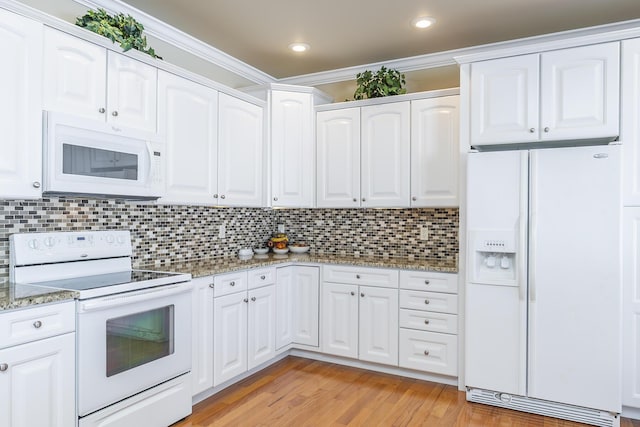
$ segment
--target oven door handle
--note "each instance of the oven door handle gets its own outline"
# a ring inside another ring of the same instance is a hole
[[[191,282],[184,282],[178,284],[161,286],[153,288],[107,296],[85,301],[81,301],[78,306],[78,313],[82,313],[106,309],[116,306],[119,306],[141,302],[146,302],[175,295],[181,293],[190,292],[191,286]]]

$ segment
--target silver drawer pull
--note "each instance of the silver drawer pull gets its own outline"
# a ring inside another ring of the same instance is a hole
[[[429,351],[428,350],[424,350],[424,355],[427,356],[429,355]]]
[[[256,301],[256,297],[252,297],[251,300],[252,301],[256,302],[254,301]]]
[[[266,276],[264,275],[260,276],[261,281],[262,280],[265,280]]]
[[[212,283],[208,286],[211,288],[214,288],[214,283]]]
[[[4,372],[8,370],[8,365],[7,363],[3,363],[1,364],[0,365],[0,372]]]
[[[243,302],[248,303],[248,299],[246,297],[245,299],[244,297]]]
[[[426,305],[430,304],[430,301],[427,299],[425,299],[425,303]]]
[[[356,278],[359,279],[361,278],[360,275],[356,275]]]
[[[363,297],[366,295],[363,293],[360,294],[362,298]]]
[[[33,323],[34,328],[38,329],[42,327],[42,322],[38,320]]]
[[[231,287],[235,286],[235,281],[231,281],[230,284],[230,286],[233,286]]]
[[[429,285],[430,283],[430,281],[429,280],[425,280],[425,285]]]
[[[117,111],[113,111],[112,114],[112,116],[116,117],[118,116],[118,112]]]
[[[353,296],[356,294],[354,293],[356,292],[352,291],[349,293]]]
[[[430,322],[428,319],[425,319],[424,322],[427,326]]]

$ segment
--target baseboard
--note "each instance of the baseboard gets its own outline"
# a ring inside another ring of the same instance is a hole
[[[627,406],[623,406],[621,416],[625,418],[629,418],[633,419],[640,420],[640,408],[631,407]]]

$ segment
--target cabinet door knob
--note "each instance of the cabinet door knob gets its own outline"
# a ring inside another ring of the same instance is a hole
[[[362,202],[365,202],[367,200],[364,198],[362,198]]]
[[[103,107],[102,107],[98,109],[99,113],[101,113],[102,114],[106,112],[105,108]]]
[[[430,322],[428,319],[425,319],[424,322],[427,326]]]
[[[356,278],[359,279],[360,279],[360,275],[356,275]]]
[[[0,372],[4,372],[8,370],[8,364],[6,363],[1,363],[0,366]]]
[[[550,129],[549,127],[545,127],[544,130],[545,133],[547,133],[551,130]]]
[[[32,182],[34,183],[32,184],[34,188],[39,188],[41,187],[41,183],[37,181],[34,181],[36,182]]]
[[[530,128],[529,131],[530,133],[534,133],[535,132],[535,128]]]
[[[430,301],[428,299],[425,299],[425,304],[428,304],[426,305],[430,304]]]
[[[360,294],[362,298],[363,297],[366,295],[363,293]]]
[[[355,198],[353,198],[353,202],[357,202],[357,199]]]
[[[208,286],[211,288],[214,288],[214,283],[212,283]]]
[[[218,194],[214,194],[213,197],[214,198],[218,199],[217,198],[219,197]]]
[[[33,323],[34,328],[38,329],[42,327],[42,322],[38,320]]]
[[[114,110],[112,113],[112,116],[116,117],[118,116],[118,112]]]
[[[426,285],[429,285],[430,283],[430,281],[428,280],[426,280],[424,281]]]
[[[225,195],[221,195],[220,197],[221,199],[225,199],[226,198]]]
[[[416,201],[417,199],[416,195],[415,197],[414,195],[412,198],[412,201]]]
[[[278,197],[274,197],[273,199],[274,201],[278,201]]]
[[[262,280],[265,280],[266,276],[264,275],[260,276],[261,281]]]
[[[245,299],[244,297],[243,302],[248,303],[248,299],[246,297]]]
[[[354,293],[356,292],[352,291],[349,293],[353,296],[356,294]]]
[[[428,350],[424,350],[424,355],[427,356],[429,355],[429,351]]]
[[[252,297],[251,300],[252,301],[256,302],[254,301],[256,301],[256,297]]]
[[[230,284],[230,286],[233,286],[231,287],[235,286],[235,281],[231,281]]]

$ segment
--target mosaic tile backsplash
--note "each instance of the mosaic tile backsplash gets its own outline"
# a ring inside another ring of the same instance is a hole
[[[69,231],[119,229],[128,229],[132,233],[134,256],[133,267],[167,265],[173,262],[182,262],[235,255],[240,247],[254,247],[266,241],[281,223],[292,240],[307,242],[315,253],[323,255],[402,257],[416,260],[425,259],[438,259],[456,262],[458,247],[458,210],[451,208],[425,209],[297,209],[221,208],[194,206],[139,204],[117,200],[48,198],[34,201],[0,200],[0,277],[8,277],[9,255],[9,234],[24,232]],[[424,241],[419,239],[419,225],[428,226],[430,239]],[[226,224],[226,239],[217,238],[220,224]]]

